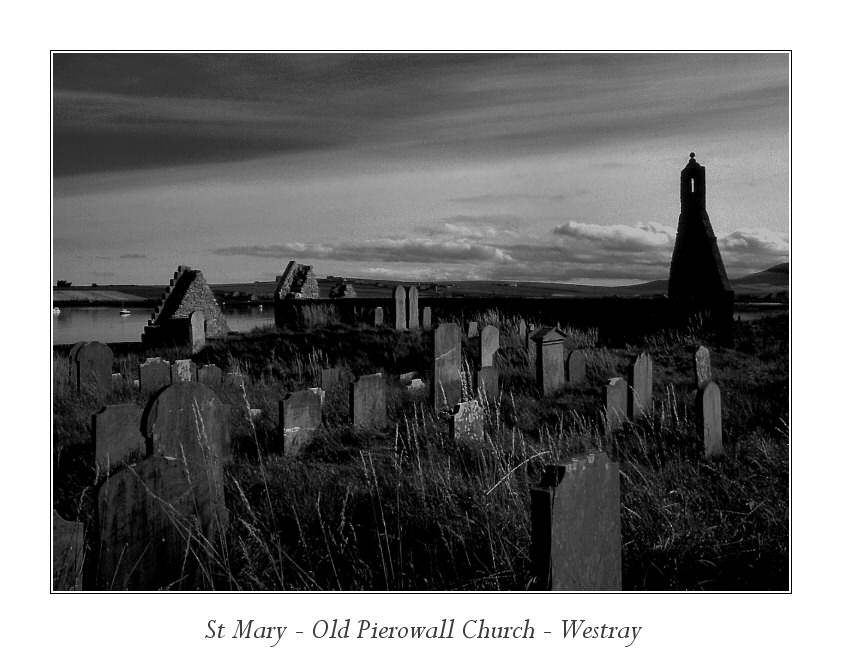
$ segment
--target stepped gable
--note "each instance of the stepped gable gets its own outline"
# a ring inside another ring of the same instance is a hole
[[[705,168],[695,160],[695,154],[691,152],[689,162],[681,173],[680,189],[681,211],[670,270],[668,294],[672,298],[690,298],[707,300],[721,298],[731,292],[730,285],[706,208],[706,193]]]
[[[318,284],[313,271],[312,266],[300,264],[294,261],[290,261],[282,275],[275,278],[277,282],[275,295],[281,299],[316,299],[320,297]]]

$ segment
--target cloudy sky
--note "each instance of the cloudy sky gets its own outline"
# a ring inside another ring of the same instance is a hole
[[[707,170],[707,206],[729,276],[734,278],[789,260],[788,54],[53,54],[53,260],[54,281],[164,284],[179,263],[201,269],[211,283],[273,279],[291,259],[314,265],[316,274],[405,279],[518,279],[616,285],[667,278],[679,211],[678,178],[691,150]]]

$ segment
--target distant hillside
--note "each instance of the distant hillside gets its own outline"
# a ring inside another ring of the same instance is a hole
[[[789,262],[771,267],[765,270],[732,280],[731,284],[736,296],[750,297],[773,296],[778,295],[783,299],[789,290]]]

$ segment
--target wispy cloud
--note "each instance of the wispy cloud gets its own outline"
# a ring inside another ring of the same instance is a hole
[[[128,253],[120,255],[120,259],[145,259],[148,257],[144,254],[131,253]]]

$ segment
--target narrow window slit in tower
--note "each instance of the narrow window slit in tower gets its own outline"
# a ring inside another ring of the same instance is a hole
[[[690,189],[691,193],[695,193],[695,181],[696,180],[692,179],[690,181]]]

